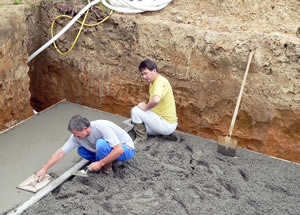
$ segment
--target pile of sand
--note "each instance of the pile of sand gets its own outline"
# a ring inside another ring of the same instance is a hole
[[[87,178],[75,176],[27,210],[24,214],[123,214],[181,214],[298,214],[299,210],[300,188],[300,169],[298,164],[287,162],[244,150],[237,150],[238,158],[227,157],[217,153],[217,143],[181,133],[181,140],[176,142],[169,141],[158,137],[151,138],[146,142],[136,146],[136,153],[133,159],[127,162],[118,163],[114,166],[114,170],[107,174],[92,174]]]

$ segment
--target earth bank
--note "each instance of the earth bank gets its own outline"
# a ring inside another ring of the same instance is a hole
[[[162,11],[131,15],[114,13],[108,21],[96,27],[84,29],[74,49],[66,56],[59,55],[52,45],[29,64],[31,103],[34,109],[41,110],[64,98],[70,101],[129,117],[130,108],[140,101],[147,99],[147,85],[141,81],[137,71],[138,63],[147,56],[156,61],[162,74],[168,77],[173,87],[176,100],[179,119],[179,130],[215,140],[227,133],[250,51],[255,51],[233,136],[238,140],[240,146],[256,151],[294,161],[299,162],[300,147],[299,136],[300,122],[299,91],[300,81],[299,55],[300,41],[295,34],[300,16],[297,12],[299,1],[286,2],[282,1],[253,3],[253,1],[238,2],[234,1],[175,1]],[[66,14],[74,15],[82,6],[80,2],[76,5],[57,1],[42,3],[40,7],[24,6],[20,5],[0,8],[5,13],[15,13],[23,17],[20,21],[27,30],[16,43],[26,47],[28,51],[24,56],[31,54],[51,38],[50,33],[51,22],[57,15]],[[58,40],[58,46],[63,50],[69,48],[80,26],[76,25]],[[95,6],[87,22],[93,23],[102,19],[108,13]],[[5,123],[21,118],[11,110],[10,117],[5,117]],[[55,29],[55,33],[66,24],[69,20],[58,20]],[[6,27],[7,31],[17,33],[16,28]],[[16,112],[30,113],[14,108]],[[14,87],[10,87],[11,92],[15,91]],[[7,103],[3,102],[3,110]],[[6,37],[6,42],[12,38]],[[25,70],[22,75],[27,75]],[[26,7],[26,15],[23,14]],[[21,88],[21,92],[27,92]]]

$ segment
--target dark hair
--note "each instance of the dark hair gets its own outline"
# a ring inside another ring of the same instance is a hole
[[[139,71],[141,72],[146,69],[147,69],[151,71],[154,69],[156,69],[157,73],[158,71],[157,65],[153,62],[153,61],[149,59],[146,59],[142,61],[139,66]]]
[[[72,117],[69,122],[68,127],[68,129],[71,133],[74,130],[81,131],[85,128],[89,127],[90,125],[90,123],[88,119],[79,115],[76,115]]]

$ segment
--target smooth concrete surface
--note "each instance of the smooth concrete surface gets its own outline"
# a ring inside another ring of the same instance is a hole
[[[67,129],[68,122],[72,116],[78,114],[86,117],[91,121],[99,119],[106,119],[114,122],[124,129],[127,126],[123,122],[126,118],[86,107],[76,104],[64,101],[59,103],[27,120],[15,127],[5,132],[0,135],[0,169],[1,173],[0,182],[1,189],[0,196],[0,213],[7,211],[29,199],[34,194],[29,192],[16,189],[16,186],[22,182],[31,175],[40,169],[42,166],[57,149],[63,145],[70,135],[70,133]],[[76,164],[80,159],[75,150],[68,154],[56,165],[49,169],[48,173],[58,176]]]

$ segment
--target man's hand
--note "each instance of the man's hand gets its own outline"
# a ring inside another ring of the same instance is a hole
[[[145,111],[150,110],[160,103],[160,99],[161,100],[159,96],[153,96],[150,100],[148,104],[147,104],[144,102],[140,102],[137,106],[141,109]]]
[[[103,161],[101,160],[94,162],[89,165],[88,167],[89,171],[97,171],[101,169],[104,165]]]
[[[117,144],[107,156],[100,160],[92,163],[88,166],[90,172],[91,171],[97,171],[101,169],[103,166],[105,170],[106,165],[107,167],[122,154],[124,153],[124,150],[121,144]]]
[[[146,110],[147,106],[145,102],[140,102],[138,105],[139,108],[145,111],[147,110],[147,108]]]
[[[35,175],[39,178],[39,181],[42,181],[45,176],[47,172],[48,171],[44,168],[40,169]]]

